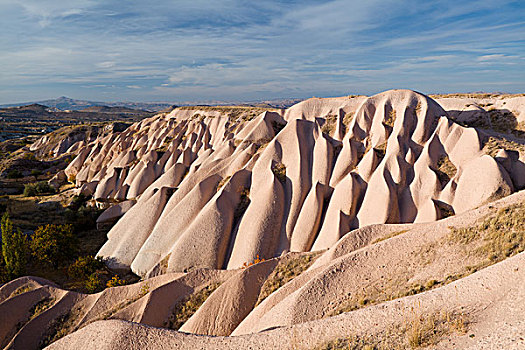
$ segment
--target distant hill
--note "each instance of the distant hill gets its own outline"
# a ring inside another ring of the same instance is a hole
[[[112,114],[116,113],[123,114],[129,113],[130,114],[136,114],[142,112],[149,112],[143,110],[125,107],[119,107],[97,106],[93,106],[80,110],[77,111],[82,112],[90,112],[105,113]]]
[[[159,112],[173,109],[175,103],[161,102],[102,102],[74,99],[63,96],[58,98],[34,102],[28,102],[0,105],[1,108],[24,106],[36,104],[46,106],[49,108],[56,108],[62,110],[74,110],[78,111],[93,107],[120,107],[122,108],[155,112]],[[252,101],[208,101],[203,104],[208,105],[243,105],[257,107],[280,108],[287,108],[303,100],[304,99],[280,99]],[[203,101],[183,101],[175,104],[179,106],[198,105],[202,105]],[[124,111],[117,113],[126,113]]]
[[[154,102],[101,102],[84,100],[74,99],[63,96],[56,99],[44,100],[43,101],[18,103],[12,104],[0,105],[0,108],[24,106],[25,105],[38,104],[53,108],[57,108],[61,110],[84,110],[91,107],[123,107],[129,109],[149,111],[157,112],[172,106],[172,103]]]

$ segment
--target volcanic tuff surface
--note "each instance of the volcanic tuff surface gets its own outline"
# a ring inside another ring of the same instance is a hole
[[[112,268],[130,269],[141,276],[151,276],[166,272],[183,272],[193,268],[236,269],[258,257],[268,259],[287,251],[304,252],[329,248],[350,230],[372,224],[427,222],[466,211],[525,187],[525,166],[516,153],[508,152],[490,156],[483,150],[490,137],[476,129],[464,127],[453,121],[444,109],[429,97],[409,90],[393,90],[371,97],[348,97],[306,100],[286,110],[258,110],[226,107],[182,108],[141,121],[122,132],[115,132],[97,139],[81,149],[77,157],[65,171],[69,178],[74,178],[82,193],[91,194],[100,202],[121,202],[101,219],[126,212],[109,233],[107,242],[98,254],[110,259]]]
[[[418,337],[419,343],[444,348],[521,348],[525,334],[523,279],[525,200],[525,160],[523,134],[525,97],[476,97],[440,96],[435,100],[411,90],[392,90],[370,97],[312,98],[285,110],[235,107],[182,107],[136,123],[124,130],[114,129],[80,140],[70,140],[59,149],[72,149],[77,155],[64,172],[82,194],[91,195],[107,210],[97,219],[101,224],[117,220],[100,252],[113,268],[129,269],[145,278],[140,282],[89,295],[63,290],[47,280],[27,276],[0,286],[0,315],[11,315],[0,322],[0,347],[33,348],[46,345],[66,334],[72,334],[50,345],[52,349],[87,348],[268,348],[291,349],[335,346],[334,340],[343,339],[342,349],[353,341],[391,348],[412,346],[413,331],[421,335],[431,319],[434,338]],[[36,153],[45,142],[33,144]],[[197,336],[160,328],[211,336]]]

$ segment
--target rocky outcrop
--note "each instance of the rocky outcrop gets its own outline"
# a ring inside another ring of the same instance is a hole
[[[99,253],[113,262],[112,266],[131,270],[143,276],[157,274],[161,271],[183,271],[198,267],[235,269],[260,257],[268,259],[289,251],[302,252],[329,248],[350,230],[369,225],[435,221],[454,213],[459,213],[507,195],[522,187],[523,158],[502,154],[494,158],[484,152],[488,137],[483,131],[458,125],[437,102],[426,96],[409,90],[392,90],[370,97],[349,97],[306,100],[286,110],[264,111],[255,116],[248,108],[180,108],[139,122],[123,131],[102,135],[82,149],[66,170],[81,189],[93,188],[94,199],[101,201],[137,200],[135,206],[125,213],[108,235],[109,239]],[[167,261],[167,267],[161,268],[160,261]]]

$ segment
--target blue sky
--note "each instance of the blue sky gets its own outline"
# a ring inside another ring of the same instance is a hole
[[[37,100],[62,96],[95,100],[171,101],[250,100],[294,97],[331,96],[360,93],[371,94],[393,88],[409,88],[427,93],[485,91],[525,92],[525,2],[499,0],[457,1],[391,1],[385,0],[335,1],[262,1],[227,0],[217,1],[191,0],[164,1],[156,0],[0,0],[0,103]]]

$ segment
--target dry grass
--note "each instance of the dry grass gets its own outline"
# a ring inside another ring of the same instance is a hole
[[[446,336],[454,334],[462,335],[465,334],[468,328],[468,323],[465,315],[459,313],[437,312],[438,313],[425,314],[412,309],[406,316],[403,322],[389,326],[381,332],[356,336],[350,336],[347,338],[334,340],[316,348],[326,350],[341,350],[345,349],[360,350],[380,350],[403,349],[414,349],[428,347],[436,344]]]
[[[396,111],[393,109],[391,109],[385,117],[385,119],[383,123],[385,125],[393,128],[396,118]]]
[[[333,115],[329,114],[330,115],[325,116],[325,123],[322,125],[321,130],[324,133],[331,136],[335,130],[337,121],[337,115]]]
[[[373,148],[377,155],[379,159],[383,159],[385,156],[388,143],[387,141],[386,141],[381,144]]]
[[[126,299],[116,305],[110,309],[102,313],[97,317],[90,322],[93,322],[99,320],[106,320],[110,318],[116,313],[121,310],[135,302],[149,293],[150,287],[148,283],[144,283],[139,291],[134,297]]]
[[[428,96],[434,99],[437,98],[481,98],[479,99],[488,98],[493,98],[503,96],[499,94],[487,93],[452,93],[448,94],[432,94]]]
[[[172,314],[167,322],[166,327],[171,329],[178,330],[202,305],[206,300],[220,285],[220,283],[215,283],[207,286],[202,289],[196,293],[191,295],[180,302],[174,307]]]
[[[281,260],[274,270],[267,279],[262,286],[256,305],[260,304],[263,300],[275,291],[299,275],[311,266],[318,256],[318,253],[310,253],[308,254],[303,254],[299,256]]]
[[[371,242],[371,244],[374,244],[391,238],[396,236],[400,235],[409,231],[407,228],[406,230],[402,230],[393,232],[386,235],[382,237],[378,238]]]
[[[240,193],[240,197],[239,202],[236,207],[234,211],[234,220],[236,221],[243,216],[243,215],[247,209],[250,203],[251,202],[249,197],[250,193],[250,192],[249,188],[243,188]]]
[[[228,181],[231,177],[232,176],[227,176],[223,178],[217,185],[217,191],[219,191]]]
[[[48,333],[43,338],[40,343],[40,347],[43,348],[67,335],[75,330],[75,325],[81,313],[81,308],[75,308],[62,315],[61,315],[53,320],[49,329]]]
[[[378,304],[382,302],[416,294],[445,285],[458,279],[469,275],[481,269],[496,263],[525,250],[525,202],[501,209],[495,214],[487,218],[480,225],[461,228],[450,228],[450,234],[439,244],[444,246],[459,245],[460,249],[452,248],[464,257],[464,263],[454,272],[445,277],[434,276],[426,281],[420,281],[419,283],[409,282],[413,279],[411,274],[395,276],[383,289],[378,289],[373,286],[369,288],[363,288],[360,294],[354,294],[334,306],[333,310],[329,315],[334,315],[359,309],[366,306]],[[418,264],[429,264],[440,257],[434,255],[439,246],[429,245],[414,256],[418,260]],[[384,239],[403,233],[403,230],[384,237]]]
[[[46,297],[41,300],[33,306],[30,310],[30,320],[35,318],[47,310],[54,305],[55,301],[56,301],[55,298]]]
[[[34,289],[35,288],[31,285],[25,285],[18,288],[14,291],[13,291],[9,297],[10,298],[15,296],[18,295],[28,292]]]
[[[496,138],[492,136],[488,138],[483,147],[483,152],[493,157],[494,157],[501,148],[508,150],[518,151],[521,155],[525,153],[525,145],[503,138]]]
[[[469,268],[473,272],[493,264],[519,253],[525,250],[525,203],[518,203],[501,209],[495,214],[486,219],[479,226],[460,228],[452,228],[448,238],[453,243],[460,244],[464,246],[468,244],[474,245],[475,249],[468,248],[468,254],[476,255],[485,259],[477,265]]]
[[[444,155],[439,158],[437,165],[436,173],[441,184],[444,186],[456,175],[457,171],[457,169],[451,161],[447,155]]]
[[[496,131],[504,133],[508,133],[512,132],[516,130],[518,126],[517,119],[515,115],[512,112],[504,110],[498,110],[493,107],[491,107],[488,111],[491,124],[491,128]]]
[[[354,118],[354,114],[351,112],[350,112],[346,114],[345,115],[343,119],[343,124],[346,126],[344,127],[348,127],[350,123],[353,119]]]
[[[278,162],[273,164],[271,169],[277,179],[284,185],[286,182],[286,168],[283,163]]]

